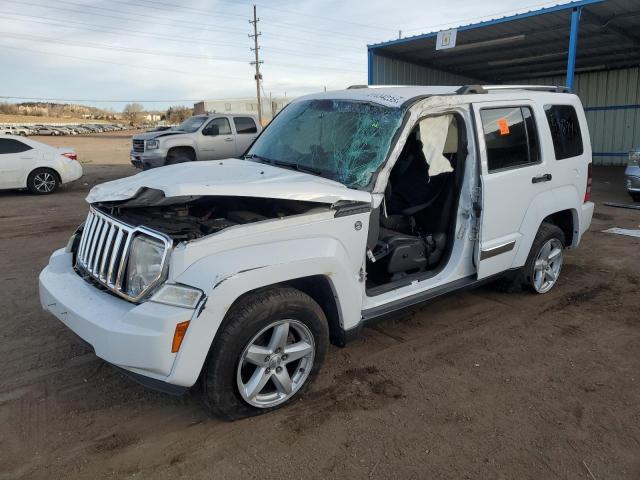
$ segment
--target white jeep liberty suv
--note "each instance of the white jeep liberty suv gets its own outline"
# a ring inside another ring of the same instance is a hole
[[[87,197],[90,212],[64,249],[56,250],[40,276],[40,303],[92,347],[97,355],[148,386],[177,394],[201,381],[206,402],[213,413],[229,420],[267,411],[291,402],[317,375],[330,342],[345,346],[367,323],[435,297],[500,277],[505,283],[545,294],[558,282],[565,248],[575,248],[591,223],[591,145],[585,116],[579,98],[556,87],[358,87],[302,97],[289,104],[256,139],[243,158],[178,164],[95,186]]]

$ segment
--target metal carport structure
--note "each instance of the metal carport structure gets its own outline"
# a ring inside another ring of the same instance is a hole
[[[627,152],[640,144],[640,0],[581,0],[519,14],[458,27],[455,48],[435,50],[438,31],[389,41],[368,46],[368,83],[372,85],[388,84],[423,85],[500,84],[505,83],[567,85],[581,97],[590,123],[595,163],[621,166],[626,163]]]

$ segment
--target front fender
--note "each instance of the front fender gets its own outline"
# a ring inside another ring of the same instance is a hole
[[[202,258],[177,277],[176,281],[200,288],[208,294],[207,302],[199,316],[192,321],[176,359],[168,382],[190,387],[197,379],[216,334],[228,310],[241,295],[259,288],[295,279],[318,275],[323,275],[328,279],[335,294],[342,327],[348,329],[359,324],[362,307],[363,285],[359,280],[359,269],[363,259],[355,261],[340,241],[327,235],[318,237],[276,242],[250,246]]]
[[[167,151],[172,148],[177,147],[188,147],[193,149],[197,156],[199,152],[196,144],[195,140],[189,137],[179,136],[181,137],[174,137],[170,136],[168,137],[160,138],[160,148]]]

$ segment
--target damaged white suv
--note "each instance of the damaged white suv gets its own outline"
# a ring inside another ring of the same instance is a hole
[[[363,87],[302,97],[287,106],[258,137],[244,158],[173,165],[97,186],[88,194],[89,215],[64,249],[56,251],[40,276],[41,305],[92,346],[96,354],[148,386],[178,394],[201,380],[207,404],[215,415],[237,419],[281,406],[295,398],[320,370],[329,342],[344,346],[369,322],[443,294],[499,277],[506,283],[545,294],[557,283],[565,248],[575,248],[592,221],[593,205],[590,201],[591,147],[585,116],[579,99],[560,88],[538,87]]]

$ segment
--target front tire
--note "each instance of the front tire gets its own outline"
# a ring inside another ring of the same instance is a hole
[[[195,154],[191,149],[187,148],[174,148],[169,151],[167,155],[166,161],[166,165],[171,165],[195,161]]]
[[[204,400],[213,415],[229,420],[234,420],[267,412],[291,402],[313,381],[323,363],[328,345],[329,336],[327,319],[319,305],[305,293],[289,287],[264,289],[248,295],[230,309],[212,346],[203,373]]]
[[[634,202],[640,202],[640,193],[633,193],[629,192],[629,194]]]
[[[57,172],[46,168],[38,168],[30,173],[27,180],[27,187],[31,193],[38,195],[45,195],[50,194],[56,191],[61,183]]]

